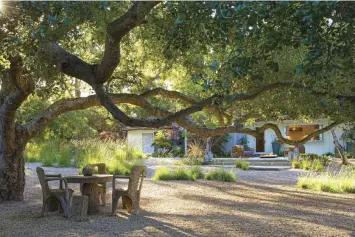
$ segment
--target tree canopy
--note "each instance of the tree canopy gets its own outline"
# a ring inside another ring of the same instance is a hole
[[[173,1],[157,2],[113,2],[109,1],[91,2],[3,2],[0,14],[0,75],[1,83],[0,100],[1,104],[0,123],[0,158],[4,165],[0,169],[0,177],[10,177],[0,183],[0,190],[13,190],[0,197],[7,200],[22,195],[24,179],[19,173],[23,166],[20,156],[28,140],[36,136],[62,114],[101,105],[120,123],[129,126],[159,127],[175,122],[201,137],[208,137],[233,132],[239,132],[256,136],[267,129],[273,129],[281,142],[292,144],[302,143],[342,123],[354,123],[355,86],[353,77],[355,4],[351,2],[283,2],[177,2]],[[284,137],[273,121],[287,119],[310,120],[321,117],[329,119],[330,124],[298,141],[292,141]],[[237,124],[248,123],[260,119],[269,122],[257,129],[243,128]],[[75,115],[70,120],[81,119]],[[37,108],[31,101],[37,101]],[[33,108],[27,108],[29,102]]]

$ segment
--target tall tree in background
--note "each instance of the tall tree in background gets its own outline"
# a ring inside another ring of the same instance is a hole
[[[0,165],[0,200],[22,199],[24,187],[24,164],[23,153],[26,143],[38,134],[58,116],[69,111],[84,109],[98,105],[104,106],[118,122],[131,126],[159,127],[175,122],[201,137],[205,138],[232,132],[246,133],[255,136],[267,129],[273,129],[281,142],[292,144],[303,143],[315,136],[328,130],[343,122],[352,122],[354,117],[353,104],[355,100],[354,94],[353,71],[354,42],[352,23],[355,19],[355,4],[342,2],[296,3],[216,2],[33,2],[7,2],[0,17],[1,62]],[[235,109],[240,107],[240,121],[262,117],[266,120],[280,119],[281,115],[311,118],[323,115],[332,121],[329,125],[308,135],[303,140],[293,141],[286,139],[275,124],[269,123],[255,130],[231,125]],[[66,91],[67,80],[74,78],[92,89],[96,95],[77,98],[67,98],[66,94],[24,124],[16,120],[16,113],[32,92],[42,96]],[[193,82],[201,88],[198,95],[192,90],[184,89],[190,96],[178,91],[172,91],[161,88],[147,88],[143,82],[173,76],[176,71],[184,71],[183,75],[174,75],[184,84]],[[115,104],[130,104],[142,108],[157,118],[151,119],[131,116]],[[213,114],[218,122],[207,127],[193,119],[205,109],[210,118]],[[173,110],[167,104],[167,99],[178,104]]]

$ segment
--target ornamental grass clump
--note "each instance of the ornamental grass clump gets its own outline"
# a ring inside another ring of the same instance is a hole
[[[225,182],[235,182],[237,179],[235,173],[232,171],[226,171],[223,169],[218,169],[216,170],[211,172],[206,175],[205,178],[208,180],[213,180]]]
[[[304,189],[309,189],[318,191],[338,193],[355,193],[355,168],[352,166],[343,166],[340,171],[336,173],[332,172],[328,169],[327,171],[321,173],[315,172],[311,172],[304,176],[300,177],[297,183],[297,186]]]
[[[204,179],[205,175],[204,174],[199,166],[196,166],[192,168],[190,172],[193,179],[195,180],[200,179]]]
[[[41,162],[43,166],[66,167],[77,167],[80,171],[88,164],[105,163],[108,172],[114,174],[123,174],[128,175],[133,165],[143,165],[142,159],[146,158],[142,151],[137,150],[133,148],[129,148],[124,140],[110,141],[104,141],[97,139],[84,139],[86,140],[74,141],[69,141],[51,140],[41,144],[33,145],[29,145],[25,153],[27,160]]]
[[[242,169],[243,170],[249,170],[249,163],[245,161],[239,160],[238,159],[235,163],[235,167],[238,168]]]
[[[180,168],[176,170],[173,170],[165,167],[161,167],[157,169],[153,177],[153,180],[165,180],[163,181],[172,180],[190,180],[194,181],[197,179],[190,173],[192,172],[183,168]]]

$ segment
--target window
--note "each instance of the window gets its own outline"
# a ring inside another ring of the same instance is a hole
[[[287,126],[286,129],[286,136],[291,140],[301,140],[311,133],[318,130],[322,128],[322,125],[316,124],[318,125],[307,125],[291,126]],[[323,134],[321,134],[319,135],[309,139],[315,141],[323,140]]]

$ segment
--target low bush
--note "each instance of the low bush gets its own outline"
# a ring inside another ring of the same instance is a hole
[[[235,173],[232,171],[226,171],[223,169],[218,169],[209,173],[205,176],[207,180],[213,180],[225,182],[234,182],[237,180],[236,177]]]
[[[191,172],[191,176],[192,176],[194,180],[199,179],[204,179],[205,175],[204,174],[199,166],[196,166],[192,168],[190,172]]]
[[[163,181],[172,180],[190,180],[194,181],[196,180],[196,176],[193,176],[191,171],[187,170],[183,168],[180,168],[176,170],[174,170],[164,167],[160,167],[159,169],[158,167],[153,177],[153,180],[165,180]]]
[[[300,177],[297,183],[297,186],[304,189],[309,189],[319,191],[339,193],[345,192],[346,193],[355,193],[355,170],[352,166],[348,167],[343,166],[339,172],[335,174],[329,171],[324,172],[320,173],[311,172],[304,176]]]
[[[323,170],[323,165],[320,160],[314,160],[312,164],[312,170],[319,171],[317,172],[322,172]]]
[[[249,163],[245,161],[239,160],[238,159],[235,163],[235,167],[238,168],[239,168],[243,170],[248,170],[249,168]]]
[[[311,161],[307,160],[302,160],[301,163],[302,168],[305,170],[310,170],[312,166],[312,165]]]
[[[181,160],[181,164],[188,165],[199,165],[203,164],[204,160],[204,158],[202,157],[186,157]]]
[[[302,168],[302,166],[301,161],[292,161],[292,168],[296,169],[301,168]]]
[[[327,155],[321,155],[323,156],[313,153],[308,153],[306,154],[302,154],[301,157],[302,160],[307,160],[311,162],[312,163],[317,160],[320,161],[323,166],[328,166],[330,162],[330,157]]]

